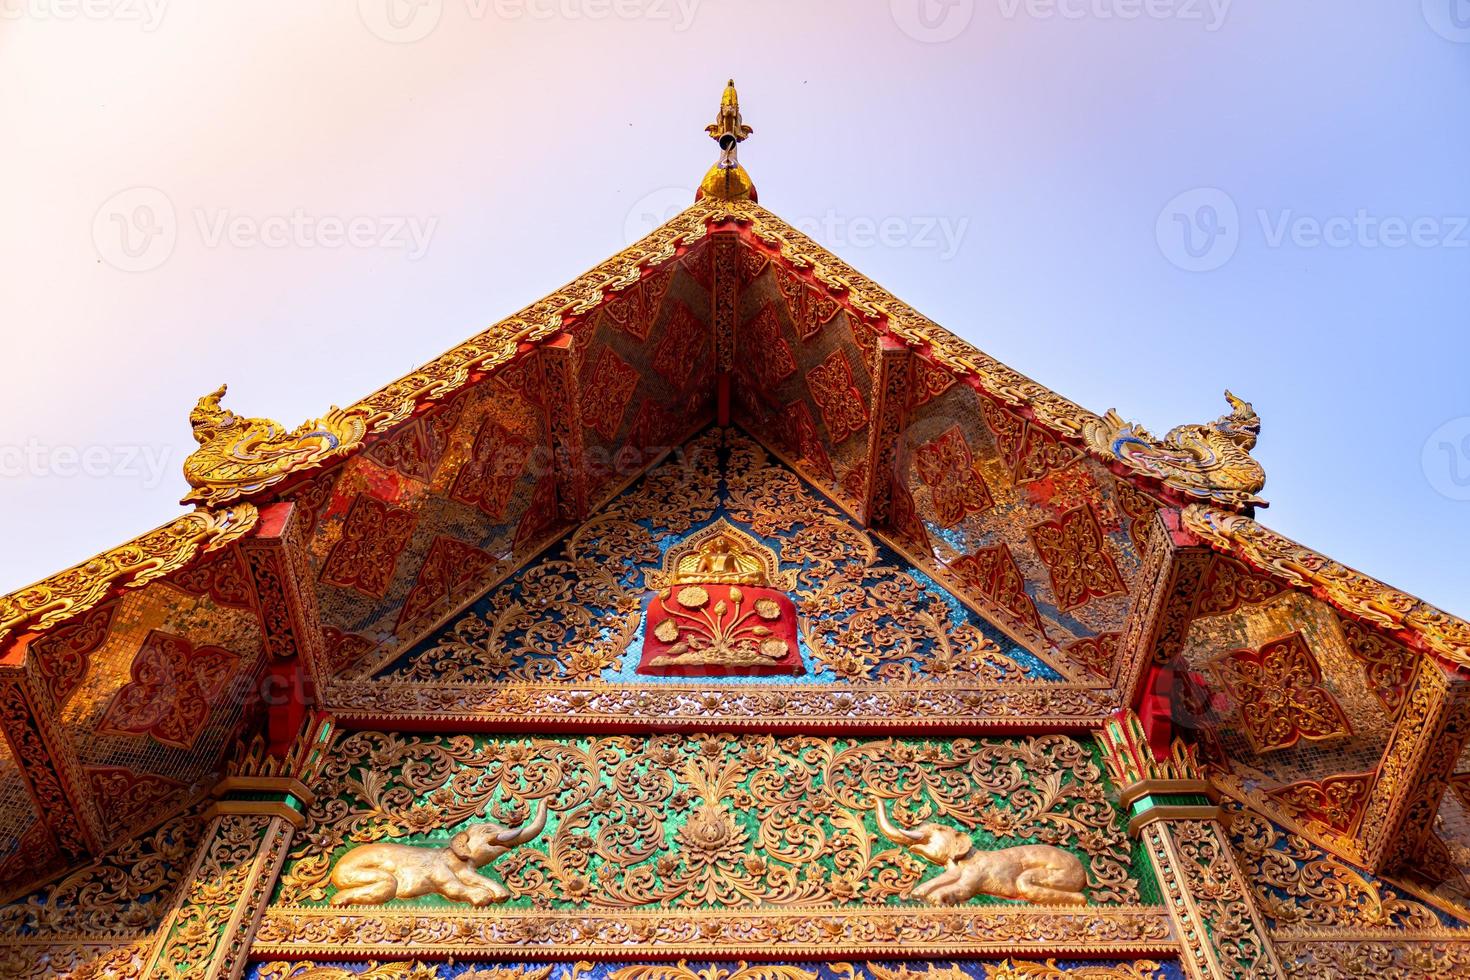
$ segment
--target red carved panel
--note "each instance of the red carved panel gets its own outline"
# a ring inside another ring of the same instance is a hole
[[[683,435],[687,422],[665,409],[650,398],[641,404],[630,426],[628,438],[629,444],[647,453],[659,453],[674,447],[676,440]]]
[[[409,510],[396,508],[367,494],[358,494],[343,524],[342,537],[329,554],[321,575],[322,582],[353,589],[374,598],[382,598],[391,582],[397,560],[411,538],[416,516]]]
[[[171,584],[194,595],[206,595],[219,604],[239,608],[250,608],[252,604],[250,583],[234,549],[227,549],[219,555],[173,575],[167,580]]]
[[[486,419],[478,431],[469,457],[461,467],[449,492],[449,498],[478,507],[495,522],[502,520],[515,487],[524,472],[533,450],[531,444],[493,419]]]
[[[342,472],[342,466],[337,466],[318,477],[313,478],[303,483],[300,488],[291,495],[290,500],[298,508],[302,515],[303,535],[308,538],[313,534],[321,517],[329,510],[332,500],[335,486]]]
[[[387,468],[394,469],[408,477],[425,483],[431,479],[433,466],[430,451],[423,428],[414,420],[395,433],[372,444],[366,451],[368,458]]]
[[[85,770],[93,798],[102,804],[99,808],[114,830],[125,830],[155,814],[157,805],[175,794],[185,784],[156,774],[140,773],[121,767],[97,767],[87,766]]]
[[[653,369],[666,379],[676,391],[683,391],[708,359],[710,334],[684,302],[676,302],[665,326],[663,335],[655,350],[653,361]]]
[[[928,554],[932,546],[927,529],[918,513],[911,493],[905,481],[895,480],[891,482],[892,498],[891,527],[896,536],[908,547],[918,554]]]
[[[37,669],[49,693],[58,707],[65,703],[81,683],[88,668],[90,655],[100,647],[108,636],[113,616],[119,606],[115,601],[91,609],[80,616],[44,633],[30,645],[28,654],[37,658]]]
[[[1090,505],[1085,504],[1064,513],[1061,517],[1032,527],[1028,533],[1040,559],[1047,566],[1059,611],[1068,611],[1095,599],[1123,593],[1126,589],[1110,554],[1098,520]]]
[[[375,649],[375,643],[368,638],[354,633],[345,632],[334,627],[326,626],[322,631],[326,662],[329,673],[337,674],[352,668],[359,664],[364,657]]]
[[[483,582],[497,564],[496,560],[484,551],[442,535],[434,540],[414,585],[406,597],[395,629],[399,629],[435,611],[443,611],[456,599],[463,598],[468,590]]]
[[[1019,455],[1015,463],[1014,472],[1018,483],[1025,483],[1041,479],[1051,473],[1065,469],[1080,458],[1080,453],[1075,449],[1059,441],[1055,436],[1038,426],[1028,423]]]
[[[147,735],[168,746],[186,750],[192,747],[208,718],[212,703],[224,690],[239,664],[239,655],[218,646],[195,646],[185,638],[154,629],[145,639],[131,665],[129,682],[119,689],[105,711],[97,729],[103,734]]]
[[[836,478],[830,458],[821,440],[811,413],[804,401],[797,401],[785,408],[783,418],[787,432],[787,443],[794,451],[799,461],[814,480],[825,486],[830,486]]]
[[[1221,615],[1232,612],[1244,604],[1255,604],[1267,601],[1284,591],[1285,587],[1268,576],[1256,574],[1240,563],[1224,556],[1215,556],[1202,584],[1200,598],[1195,612],[1197,616]]]
[[[1303,780],[1269,792],[1268,796],[1294,817],[1319,823],[1339,833],[1350,834],[1355,830],[1367,801],[1375,773],[1368,773],[1330,776],[1320,781]]]
[[[1365,667],[1370,688],[1391,718],[1397,716],[1407,696],[1418,659],[1417,655],[1407,647],[1353,620],[1343,619],[1341,624],[1349,650]]]
[[[545,476],[538,482],[533,492],[531,502],[517,527],[514,547],[516,554],[521,554],[530,548],[541,544],[545,537],[558,524],[557,487],[555,476]]]
[[[948,528],[957,525],[969,514],[982,513],[992,507],[994,503],[979,468],[974,462],[971,452],[960,427],[956,424],[932,441],[918,448],[915,454],[915,468],[920,478],[930,489],[936,519],[940,526]]]
[[[1124,480],[1120,479],[1114,483],[1116,497],[1120,508],[1128,519],[1128,532],[1136,551],[1141,555],[1147,550],[1147,539],[1155,515],[1161,506],[1160,502],[1139,490]]]
[[[1024,588],[1024,579],[1009,549],[1002,542],[978,550],[972,555],[963,555],[950,562],[948,567],[962,583],[1011,613],[1016,619],[1039,632],[1043,631],[1041,620],[1034,602]]]
[[[1262,646],[1260,650],[1242,649],[1231,651],[1209,662],[1217,682],[1239,708],[1242,729],[1257,754],[1287,748],[1303,740],[1326,740],[1352,734],[1347,717],[1331,693],[1323,686],[1321,669],[1301,633],[1293,633]]]
[[[833,445],[838,445],[867,426],[868,412],[864,397],[854,383],[853,373],[845,351],[839,348],[835,350],[824,360],[809,371],[806,376],[809,389],[821,413]]]
[[[769,261],[767,256],[755,248],[749,246],[740,249],[741,275],[741,282],[747,285],[754,282],[765,270]]]
[[[639,380],[639,372],[610,348],[604,346],[582,371],[582,414],[584,423],[609,442],[616,437]]]
[[[998,451],[1018,484],[1033,481],[1070,465],[1081,456],[1077,450],[1060,442],[1054,435],[983,397],[980,404],[985,421],[995,439]]]
[[[712,292],[714,288],[714,249],[703,244],[685,256],[680,263],[689,276],[708,292]]]
[[[641,342],[647,339],[660,307],[673,279],[674,266],[666,266],[655,271],[636,284],[609,299],[603,308],[603,315],[618,328]]]
[[[807,284],[800,277],[784,268],[777,267],[777,283],[786,303],[791,320],[797,331],[799,338],[804,342],[809,340],[837,315],[841,308],[837,302],[820,290]]]
[[[745,341],[742,345],[761,388],[768,392],[774,391],[777,386],[797,370],[797,365],[791,349],[783,336],[779,316],[773,303],[767,303],[745,326],[743,336]]]
[[[6,889],[33,884],[56,864],[61,861],[61,854],[44,821],[37,819],[21,834],[18,840],[12,839],[14,847],[0,862],[0,888]]]
[[[781,592],[763,587],[720,584],[687,585],[674,586],[669,595],[655,594],[648,605],[643,648],[637,673],[658,676],[704,677],[800,675],[804,669],[799,650],[796,611],[791,599]]]
[[[1063,654],[1068,661],[1082,667],[1103,678],[1111,677],[1121,633],[1111,632],[1076,640],[1063,647]]]
[[[538,408],[546,408],[546,388],[542,381],[542,372],[537,369],[537,357],[527,355],[518,357],[499,369],[495,377],[497,382]],[[541,348],[536,353],[540,356],[545,356]]]
[[[914,357],[913,385],[912,398],[914,407],[922,406],[950,389],[956,382],[955,376],[949,371],[929,362],[922,357]]]

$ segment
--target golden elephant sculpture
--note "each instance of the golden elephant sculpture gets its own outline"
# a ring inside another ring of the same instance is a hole
[[[1064,849],[1048,845],[1024,845],[988,851],[976,849],[970,836],[956,829],[929,822],[910,829],[894,824],[880,801],[875,809],[879,828],[887,838],[946,870],[936,877],[913,888],[912,896],[934,905],[955,905],[981,894],[1038,903],[1085,904],[1086,873],[1079,858]]]
[[[456,834],[444,848],[382,842],[360,845],[347,852],[334,865],[330,878],[337,891],[331,899],[333,905],[380,905],[394,899],[408,899],[436,893],[450,900],[480,906],[507,901],[511,893],[499,882],[477,871],[516,846],[536,838],[545,827],[547,812],[544,800],[535,816],[517,828],[506,828],[493,823],[479,823]]]

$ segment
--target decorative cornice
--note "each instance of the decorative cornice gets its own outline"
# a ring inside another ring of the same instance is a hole
[[[564,684],[432,685],[421,683],[373,681],[330,685],[321,692],[322,705],[344,723],[355,727],[389,723],[414,729],[452,724],[476,730],[560,728],[573,716],[578,726],[608,730],[653,726],[678,729],[712,724],[733,729],[804,731],[834,728],[877,731],[901,730],[962,731],[981,729],[1094,731],[1117,704],[1107,689],[1062,683],[1017,683],[1006,685],[963,687],[946,684],[793,685],[777,684],[728,686],[687,683],[650,685],[595,683],[578,686]]]
[[[1396,589],[1306,547],[1242,515],[1229,513],[1203,505],[1191,505],[1184,510],[1184,527],[1219,550],[1244,561],[1314,595],[1347,614],[1395,634],[1411,646],[1430,653],[1456,667],[1470,668],[1470,624],[1405,592]]]
[[[243,503],[221,510],[196,509],[154,530],[30,586],[0,597],[0,642],[19,629],[40,632],[98,604],[119,589],[137,588],[183,567],[199,554],[220,549],[248,533],[258,523],[258,510],[250,503]]]
[[[544,957],[550,951],[603,958],[651,955],[699,957],[829,955],[839,949],[844,957],[955,955],[1002,953],[1172,955],[1178,951],[1162,908],[1141,906],[893,908],[852,910],[826,908],[673,910],[600,912],[588,910],[542,911],[434,909],[394,910],[325,909],[275,906],[267,910],[251,952],[257,957],[384,957],[411,947],[418,955],[487,955],[517,959]]]
[[[364,399],[289,432],[279,423],[266,419],[243,419],[218,407],[222,389],[201,399],[191,418],[200,447],[184,462],[185,475],[193,488],[185,499],[216,503],[253,496],[294,475],[350,455],[381,434],[410,419],[423,405],[447,398],[479,378],[508,364],[523,350],[559,333],[569,321],[596,309],[608,295],[636,284],[646,272],[672,259],[707,234],[707,219],[725,206],[721,201],[698,202],[643,238],[546,297],[494,325]]]

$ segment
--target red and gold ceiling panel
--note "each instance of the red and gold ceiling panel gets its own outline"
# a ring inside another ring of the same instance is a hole
[[[698,260],[657,271],[608,302],[573,331],[573,344],[582,421],[580,467],[586,482],[589,507],[594,509],[634,478],[653,460],[677,447],[692,433],[714,419],[714,342],[710,324],[709,290],[687,269],[703,269]]]
[[[1141,565],[1141,537],[1158,504],[1120,481],[1104,468],[963,384],[943,384],[932,365],[915,357],[910,408],[898,455],[900,482],[895,489],[897,519],[911,512],[917,545],[956,581],[1035,650],[1076,649],[1080,676],[1099,676],[1100,658],[1116,646],[1107,639],[1124,631]]]
[[[1327,605],[1295,590],[1282,590],[1246,575],[1231,561],[1211,568],[1199,605],[1233,610],[1225,614],[1198,617],[1190,627],[1179,666],[1208,691],[1204,713],[1197,717],[1176,707],[1176,722],[1211,736],[1226,763],[1226,777],[1299,816],[1338,830],[1352,822],[1366,795],[1363,777],[1377,769],[1408,685],[1409,667],[1397,646],[1340,619]]]
[[[794,463],[806,478],[849,509],[859,509],[866,495],[876,343],[873,333],[842,310],[823,290],[776,260],[759,261],[757,255],[746,264],[735,337],[734,401],[735,419]]]
[[[240,604],[233,584],[212,589],[231,602],[218,601],[203,582],[232,580],[232,551],[183,577],[191,592],[163,582],[124,596],[73,621],[63,657],[51,662],[68,665],[71,689],[60,707],[60,721],[81,766],[79,777],[109,836],[123,835],[200,790],[226,747],[233,743],[248,710],[259,706],[258,680],[265,662],[260,627],[255,611]],[[59,650],[47,647],[41,652],[55,658]]]
[[[305,513],[308,554],[330,661],[339,668],[371,656],[363,647],[391,649],[425,629],[512,563],[516,554],[536,547],[557,518],[545,410],[526,394],[541,389],[534,375],[539,351],[506,372],[405,425],[368,452],[299,487],[291,498]]]
[[[1003,703],[1013,725],[1044,718],[1076,727],[1109,711],[1106,684],[1083,670],[1075,683],[1047,657],[1040,657],[838,509],[752,440],[731,430],[713,429],[695,438],[601,509],[589,522],[501,581],[485,579],[479,597],[427,634],[389,655],[369,654],[365,637],[341,630],[328,632],[330,657],[374,678],[329,685],[323,702],[343,718],[456,719],[483,725],[565,724],[568,713],[587,725],[723,723],[746,726],[801,726],[816,718],[873,728],[903,722],[921,727],[984,724]],[[1003,599],[1024,594],[1009,555],[997,552],[993,564],[976,572]],[[1103,644],[1085,654],[1093,664],[1111,648]],[[742,602],[761,616],[740,615]]]

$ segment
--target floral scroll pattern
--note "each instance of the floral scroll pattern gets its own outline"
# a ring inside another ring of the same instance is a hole
[[[1179,976],[1176,966],[1151,960],[1111,963],[1059,963],[1054,958],[1043,961],[1005,959],[1001,961],[973,961],[902,963],[739,963],[661,963],[633,964],[580,962],[576,963],[489,965],[420,962],[374,963],[336,966],[307,961],[298,962],[278,961],[259,964],[250,980],[1162,980]]]
[[[508,908],[699,909],[827,904],[879,906],[905,902],[912,887],[936,871],[878,835],[870,813],[877,798],[887,799],[901,823],[935,819],[969,830],[982,848],[1042,842],[1068,848],[1085,860],[1089,902],[1103,906],[1140,902],[1131,846],[1106,795],[1095,751],[1063,735],[980,741],[840,740],[809,737],[729,736],[500,740],[483,737],[408,737],[356,732],[340,739],[316,787],[317,799],[289,860],[275,901],[292,905],[322,905],[330,898],[329,869],[348,846],[382,840],[435,842],[475,819],[516,824],[544,800],[552,815],[540,838],[496,862],[496,872],[512,893]],[[982,897],[975,904],[1012,904]]]
[[[1285,830],[1250,809],[1233,805],[1229,812],[1233,847],[1247,880],[1251,883],[1256,903],[1277,935],[1328,928],[1351,929],[1434,930],[1446,924],[1430,906],[1407,897],[1394,887],[1343,862],[1298,835]]]
[[[905,563],[804,485],[792,471],[771,462],[760,447],[738,435],[712,431],[686,445],[683,457],[656,468],[542,559],[486,594],[441,633],[418,644],[381,676],[432,684],[616,680],[631,660],[642,621],[648,573],[658,569],[665,550],[721,516],[779,548],[782,567],[796,570],[800,636],[811,680],[862,682],[1057,680],[1059,675]]]

